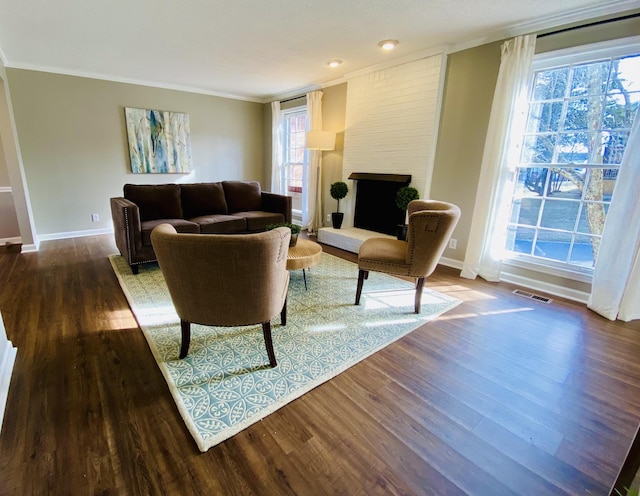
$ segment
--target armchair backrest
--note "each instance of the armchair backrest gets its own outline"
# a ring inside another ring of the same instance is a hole
[[[407,236],[407,249],[406,262],[411,266],[409,275],[415,277],[427,277],[434,271],[440,258],[446,247],[461,214],[459,207],[450,203],[432,200],[412,200],[408,206],[409,218]]]
[[[186,234],[178,233],[170,224],[161,224],[154,229],[151,235],[151,241],[178,315],[181,319],[198,324],[220,326],[234,326],[249,325],[267,322],[280,313],[286,298],[289,276],[286,267],[290,230],[284,227],[260,233],[241,235]]]

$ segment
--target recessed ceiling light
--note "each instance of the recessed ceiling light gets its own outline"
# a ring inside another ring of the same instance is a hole
[[[328,66],[333,68],[336,67],[337,67],[343,63],[344,62],[340,59],[333,59],[327,63]]]
[[[390,50],[394,48],[399,44],[398,40],[392,40],[391,39],[387,40],[379,41],[378,46],[385,50]]]

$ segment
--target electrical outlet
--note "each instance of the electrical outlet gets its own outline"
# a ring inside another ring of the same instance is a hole
[[[457,247],[457,239],[453,238],[451,238],[449,242],[449,248],[452,249],[456,249]]]
[[[331,222],[331,214],[327,214],[326,216],[326,220],[327,222]]]
[[[95,213],[91,215],[91,218],[92,222],[99,222],[99,214]]]

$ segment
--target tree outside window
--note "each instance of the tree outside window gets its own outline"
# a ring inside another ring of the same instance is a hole
[[[640,53],[542,69],[535,72],[520,160],[516,168],[517,177],[511,209],[507,249],[521,256],[530,257],[561,265],[592,269],[596,260],[605,221],[617,175],[632,125],[640,104]]]

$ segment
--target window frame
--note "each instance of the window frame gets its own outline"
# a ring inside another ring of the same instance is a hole
[[[608,59],[640,54],[640,36],[630,37],[546,52],[535,55],[531,68],[529,79],[530,85],[530,93],[534,91],[535,76],[538,71],[549,70],[565,66],[592,62],[596,62],[600,59]],[[505,255],[503,261],[504,265],[525,269],[587,283],[592,282],[593,268],[580,266],[554,260],[511,251],[505,247]],[[619,170],[620,165],[587,163],[578,165],[582,168],[591,168],[595,166]],[[527,164],[521,161],[519,152],[519,161],[513,164],[514,178],[514,184],[517,180],[516,173],[522,167],[526,167]],[[539,167],[551,168],[555,165],[567,167],[572,164],[539,163]],[[527,99],[526,117],[528,118],[531,99]],[[512,200],[516,195],[515,189],[509,192]],[[518,138],[521,139],[530,133],[526,132]],[[580,199],[580,205],[584,204],[584,199]],[[518,146],[521,146],[522,141],[518,141]]]
[[[289,167],[292,165],[302,165],[302,191],[298,192],[301,195],[300,200],[303,204],[304,188],[305,184],[308,184],[308,151],[304,147],[303,161],[300,163],[296,162],[294,163],[289,161],[289,122],[289,118],[301,115],[305,115],[305,133],[308,127],[308,113],[306,105],[300,105],[283,110],[283,134],[282,139],[283,161],[283,165],[281,169],[281,182],[284,194],[293,196],[289,189]],[[294,207],[291,212],[296,219],[302,219],[304,204],[298,209]]]

